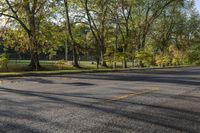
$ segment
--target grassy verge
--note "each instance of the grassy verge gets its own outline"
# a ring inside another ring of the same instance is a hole
[[[35,71],[19,72],[2,72],[0,73],[0,77],[10,77],[25,76],[35,76],[50,75],[64,74],[68,74],[83,73],[87,73],[102,72],[113,72],[117,71],[132,70],[130,69],[112,69],[109,68],[105,69],[82,69],[66,70],[57,70],[51,71],[53,70],[49,71]]]
[[[148,71],[152,69],[163,69],[161,70],[166,69],[174,68],[189,67],[193,67],[190,65],[191,66],[187,65],[183,65],[181,66],[172,66],[163,68],[159,67],[137,68],[129,68],[125,69],[119,68],[114,69],[110,68],[103,68],[96,70],[98,69],[78,69],[72,68],[74,69],[60,70],[45,70],[47,69],[40,71],[30,71],[8,72],[0,72],[0,77],[10,77],[27,76],[41,76],[50,75],[67,74],[84,73],[89,73],[106,72],[110,72],[125,71],[129,70],[130,71],[146,71],[144,70]],[[24,65],[23,67],[25,67]]]

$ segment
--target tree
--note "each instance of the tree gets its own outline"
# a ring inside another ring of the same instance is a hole
[[[199,23],[200,18],[199,14],[195,11],[193,2],[184,0],[112,0],[65,0],[61,1],[39,0],[23,0],[19,1],[7,0],[0,0],[0,11],[2,18],[7,17],[8,27],[7,34],[4,38],[5,44],[18,51],[23,52],[29,51],[31,58],[31,64],[32,68],[37,70],[40,67],[38,55],[45,54],[55,55],[59,46],[63,45],[67,41],[69,42],[70,50],[73,50],[73,64],[75,67],[79,67],[78,60],[80,56],[84,54],[95,55],[98,69],[100,64],[103,66],[108,66],[109,62],[114,64],[113,67],[116,68],[116,62],[122,62],[122,67],[127,68],[127,61],[138,62],[140,66],[146,66],[160,64],[160,60],[166,60],[161,63],[165,65],[182,64],[192,55],[191,50],[192,52],[196,46],[198,54],[199,34]],[[195,58],[192,62],[199,59]]]
[[[106,30],[107,19],[108,7],[108,1],[106,0],[99,0],[95,1],[83,0],[85,1],[81,1],[86,13],[88,24],[93,35],[95,39],[97,46],[96,45],[97,51],[97,67],[99,63],[100,65],[100,60],[101,58],[102,65],[107,67],[106,60],[105,62],[104,56],[106,52],[105,36]]]
[[[69,9],[68,0],[64,0],[65,9],[66,13],[67,28],[67,29],[70,40],[72,44],[73,50],[73,66],[76,67],[80,67],[78,63],[78,60],[77,49],[76,46],[77,48],[77,43],[74,38],[72,31],[72,25],[71,27],[72,23],[70,21],[69,13]]]
[[[18,23],[24,30],[27,33],[29,40],[28,48],[31,56],[31,60],[30,65],[32,68],[33,69],[38,70],[38,68],[40,68],[38,49],[39,47],[38,39],[38,35],[40,27],[40,23],[43,18],[45,8],[47,1],[48,0],[39,0],[41,1],[35,0],[30,1],[28,0],[17,1],[7,0],[3,1],[3,0],[0,2],[1,4],[0,11],[0,15],[3,16],[7,17],[14,20],[18,22]]]

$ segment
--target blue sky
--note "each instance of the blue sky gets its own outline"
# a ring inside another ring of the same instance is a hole
[[[195,0],[195,5],[198,11],[200,12],[200,0]]]

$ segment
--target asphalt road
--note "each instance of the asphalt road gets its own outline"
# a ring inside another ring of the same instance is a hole
[[[0,133],[110,133],[108,132],[117,133],[200,133],[200,67],[192,68],[170,69],[160,70],[132,71],[109,73],[95,73],[75,74],[59,75],[55,76],[33,77],[4,78],[0,79]]]

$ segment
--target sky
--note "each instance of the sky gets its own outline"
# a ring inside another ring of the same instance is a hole
[[[195,0],[195,5],[198,11],[200,12],[200,0]]]

